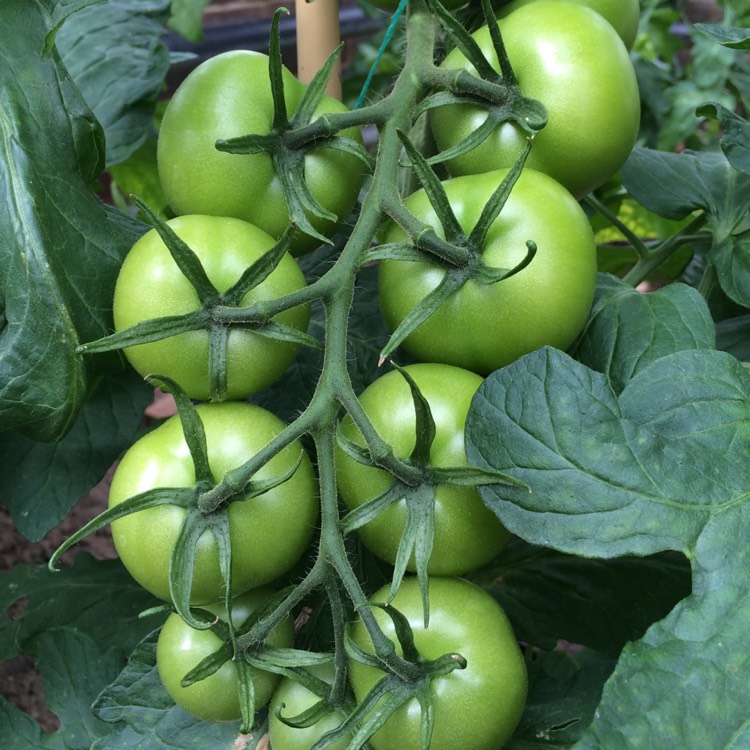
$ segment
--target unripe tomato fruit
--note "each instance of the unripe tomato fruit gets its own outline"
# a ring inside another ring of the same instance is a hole
[[[589,7],[597,12],[607,20],[615,29],[628,50],[632,49],[638,31],[640,16],[640,7],[639,0],[557,0],[561,2],[572,2]],[[500,7],[498,14],[499,18],[504,18],[512,12],[521,7],[541,0],[513,0],[507,4]]]
[[[511,736],[521,716],[526,701],[527,681],[525,662],[507,617],[497,602],[484,590],[462,579],[450,578],[429,578],[430,627],[424,628],[421,596],[417,579],[409,578],[404,580],[391,605],[408,618],[422,660],[431,660],[450,653],[461,654],[467,661],[466,669],[457,669],[444,676],[433,678],[430,684],[435,721],[430,750],[499,750]],[[396,711],[370,740],[373,750],[417,750],[421,747],[419,702],[414,698]],[[350,678],[357,701],[362,702],[369,691],[384,676],[382,671],[350,659]],[[366,629],[360,619],[351,626],[350,634],[356,644],[372,654],[373,647]],[[373,612],[381,628],[400,651],[391,618],[376,607]],[[369,599],[374,602],[385,602],[390,587],[384,587]]]
[[[200,301],[195,289],[179,268],[156,230],[152,229],[140,238],[126,256],[117,279],[113,304],[115,330],[119,331],[147,319],[185,314],[200,309]],[[239,219],[200,215],[188,215],[169,220],[168,224],[199,258],[209,279],[220,292],[228,290],[241,276],[244,271],[275,244],[275,240],[257,227]],[[124,349],[125,357],[141,375],[157,374],[171,377],[194,399],[209,399],[211,395],[209,371],[209,331],[200,329]],[[227,371],[227,397],[233,399],[244,398],[265,388],[277,380],[295,357],[297,346],[289,342],[270,339],[248,328],[234,326],[228,332]],[[306,286],[306,280],[294,258],[287,253],[272,273],[241,300],[240,307],[264,300],[273,299]],[[276,315],[274,321],[305,331],[309,322],[309,307],[299,306]]]
[[[548,123],[535,137],[526,166],[549,174],[579,198],[601,185],[620,169],[634,146],[640,123],[640,97],[635,73],[628,52],[613,27],[596,12],[582,5],[551,0],[542,0],[521,7],[499,22],[505,47],[522,93],[541,102],[547,110]],[[484,142],[469,152],[447,162],[452,175],[475,174],[512,166],[526,145],[527,133],[510,121],[498,126]],[[430,123],[438,148],[444,150],[453,146],[477,129],[486,119],[486,112],[481,106],[470,104],[453,104],[430,110]],[[485,25],[472,35],[494,68],[500,70],[488,29]],[[453,50],[442,63],[440,67],[477,73],[459,50]]]
[[[310,460],[297,441],[281,451],[256,473],[255,479],[267,479],[286,474],[302,455],[302,462],[288,480],[250,500],[232,502],[228,510],[232,555],[232,590],[235,595],[272,581],[292,567],[306,549],[312,537],[318,518],[317,482]],[[195,482],[194,465],[185,441],[179,416],[174,416],[141,438],[125,453],[114,474],[109,495],[109,506],[113,507],[128,498],[156,487],[191,487]],[[170,559],[186,513],[183,507],[165,504],[134,513],[112,523],[113,541],[122,562],[136,580],[154,595],[170,600],[168,577]],[[284,428],[284,423],[265,409],[242,401],[199,405],[197,409],[205,428],[209,464],[217,481],[228,471],[246,462]],[[224,595],[224,583],[220,572],[218,546],[212,533],[207,531],[198,539],[191,599],[196,604],[220,601]]]
[[[274,112],[268,69],[268,57],[258,52],[234,50],[211,57],[190,73],[175,92],[165,112],[159,131],[157,157],[159,174],[164,192],[171,207],[178,214],[206,214],[238,217],[256,225],[275,238],[279,238],[290,223],[279,177],[269,154],[233,154],[217,151],[215,141],[252,134],[267,135],[271,130]],[[364,174],[363,162],[350,154],[322,146],[305,154],[305,177],[309,190],[322,206],[343,220],[349,216],[356,201]],[[297,110],[306,87],[283,67],[284,97],[289,117]],[[308,251],[320,244],[318,240],[298,231],[292,242],[291,251],[296,254]],[[324,95],[312,119],[324,114],[346,111],[346,106],[332,97]],[[333,223],[310,216],[312,225],[326,236],[336,227]],[[338,135],[362,142],[358,129],[346,129]]]
[[[191,627],[175,612],[168,616],[160,632],[157,643],[157,668],[164,687],[175,702],[182,708],[197,718],[209,721],[234,721],[242,718],[238,694],[238,680],[236,666],[231,660],[224,663],[217,672],[187,687],[182,687],[181,682],[185,675],[219,648],[223,642],[210,630],[198,630]],[[240,627],[254,611],[266,604],[274,592],[266,588],[260,588],[241,595],[233,600],[232,621],[235,627]],[[251,667],[256,710],[265,706],[270,700],[279,681],[279,675]],[[292,621],[288,619],[278,624],[270,633],[265,642],[270,646],[287,648],[292,646],[294,637]],[[226,623],[228,615],[223,605],[214,604],[202,606]]]
[[[538,250],[528,266],[510,278],[486,286],[470,279],[449,298],[402,343],[405,349],[420,361],[449,363],[485,375],[542,346],[549,345],[564,350],[571,345],[584,326],[593,301],[596,278],[596,250],[591,227],[581,207],[566,190],[548,176],[530,169],[524,169],[497,219],[490,227],[481,256],[486,265],[510,270],[525,258],[527,240],[535,241]],[[446,272],[437,263],[389,260],[379,263],[380,304],[386,321],[394,329],[427,294],[438,286]],[[463,230],[468,234],[478,220],[484,205],[505,176],[508,170],[454,178],[443,183],[451,206]],[[412,213],[442,236],[443,229],[423,189],[410,195],[404,203]],[[384,242],[403,242],[406,234],[394,224],[384,231]]]
[[[427,571],[433,575],[457,575],[476,569],[493,559],[507,543],[510,535],[497,518],[483,503],[477,488],[444,484],[434,487],[434,545]],[[436,436],[431,448],[430,463],[437,467],[464,467],[468,465],[464,441],[465,423],[471,400],[484,379],[474,373],[448,365],[425,363],[404,368],[414,380],[428,403],[436,426]],[[408,383],[398,371],[390,371],[370,384],[358,398],[379,435],[392,446],[397,458],[407,458],[414,448],[416,437],[416,418],[412,395]],[[386,470],[361,464],[339,449],[336,462],[339,493],[346,506],[352,510],[384,493],[395,480]],[[408,518],[406,501],[400,500],[357,531],[366,546],[378,557],[393,564]],[[362,445],[365,441],[349,416],[342,419],[341,430],[347,438]],[[408,567],[415,571],[413,556]]]

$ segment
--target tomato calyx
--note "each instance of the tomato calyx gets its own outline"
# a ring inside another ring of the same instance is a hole
[[[280,45],[279,20],[281,13],[289,13],[281,7],[273,15],[269,51],[269,77],[274,109],[271,130],[266,134],[251,134],[215,141],[216,150],[241,155],[265,153],[271,157],[280,182],[291,222],[298,230],[327,244],[332,244],[330,238],[317,231],[310,220],[309,216],[335,223],[341,218],[323,207],[311,192],[305,179],[305,159],[307,152],[321,147],[340,150],[357,157],[371,170],[373,161],[362,145],[351,139],[336,135],[339,130],[330,118],[318,117],[313,126],[309,128],[316,109],[321,102],[335,62],[343,50],[343,43],[334,50],[306,88],[302,100],[292,116],[288,115],[284,92]]]
[[[232,585],[232,547],[228,511],[232,502],[248,502],[289,480],[301,465],[302,455],[283,473],[262,479],[247,478],[241,484],[229,485],[231,489],[227,491],[225,482],[215,480],[209,465],[206,437],[203,424],[194,404],[176,382],[164,376],[153,376],[151,380],[175,398],[184,436],[195,471],[195,483],[189,487],[159,487],[137,494],[105,510],[64,541],[51,556],[48,567],[53,572],[61,555],[85,537],[111,523],[137,512],[162,505],[171,505],[184,508],[186,512],[170,561],[169,570],[169,595],[176,611],[188,625],[197,630],[212,628],[214,621],[194,613],[191,600],[198,542],[206,531],[214,536],[219,549],[219,565],[224,583],[224,598],[227,611],[231,611]],[[223,488],[223,501],[205,510],[203,499],[217,488]],[[245,463],[253,462],[254,456]]]
[[[346,514],[338,523],[343,533],[349,533],[366,525],[387,509],[397,503],[405,503],[407,511],[407,523],[399,541],[387,603],[395,598],[413,555],[422,601],[425,628],[429,625],[428,564],[432,553],[435,533],[435,514],[436,488],[440,485],[452,485],[473,487],[500,484],[525,488],[523,483],[494,470],[470,466],[437,467],[431,464],[431,451],[437,432],[429,404],[408,370],[393,364],[409,386],[415,410],[415,444],[409,456],[402,460],[394,458],[387,463],[374,461],[368,450],[345,436],[339,427],[337,434],[339,445],[345,453],[359,463],[371,466],[377,465],[393,474],[393,481],[386,491]],[[409,468],[407,479],[401,479],[397,474],[399,463]]]
[[[370,606],[379,608],[389,616],[393,623],[397,639],[403,656],[400,662],[409,669],[396,670],[379,656],[364,650],[348,634],[345,643],[348,657],[362,664],[384,671],[384,675],[337,729],[324,736],[311,750],[322,750],[331,742],[352,732],[353,738],[351,746],[359,747],[381,728],[397,710],[415,698],[419,702],[421,714],[420,738],[422,750],[428,750],[433,732],[435,716],[433,694],[431,687],[432,681],[445,676],[457,669],[466,669],[467,660],[458,653],[446,653],[433,660],[424,660],[416,647],[413,632],[407,618],[391,604],[373,602]]]
[[[77,352],[91,354],[121,349],[154,342],[190,331],[206,330],[209,334],[209,355],[208,370],[211,400],[222,401],[227,398],[228,386],[227,350],[229,329],[234,326],[246,328],[261,336],[302,346],[321,348],[320,342],[302,330],[273,320],[271,316],[302,303],[306,300],[276,301],[273,311],[269,312],[269,303],[242,306],[243,298],[267,279],[286,255],[294,229],[292,224],[275,245],[249,266],[228,290],[220,292],[209,279],[197,255],[175,232],[169,225],[138,197],[132,196],[133,201],[148,219],[163,241],[179,269],[195,290],[201,305],[197,310],[180,315],[155,318],[142,321],[115,333],[77,347]]]
[[[503,43],[497,19],[488,0],[482,0],[482,9],[491,37],[494,51],[499,64],[500,74],[495,70],[474,39],[459,21],[436,0],[430,0],[429,4],[443,29],[449,42],[462,51],[477,73],[476,77],[465,70],[456,71],[430,70],[428,84],[439,90],[423,100],[417,110],[417,116],[437,107],[459,104],[467,104],[484,107],[488,114],[482,125],[452,147],[428,159],[430,164],[442,163],[467,153],[483,143],[503,122],[512,121],[531,138],[547,124],[547,111],[540,101],[525,96],[519,86]]]
[[[527,254],[521,261],[510,269],[488,266],[481,258],[490,227],[500,214],[521,172],[531,148],[530,139],[514,164],[485,205],[478,221],[468,235],[462,228],[451,206],[444,187],[427,160],[419,152],[404,133],[399,132],[405,150],[442,228],[445,240],[441,239],[431,227],[423,223],[411,214],[400,201],[389,202],[385,209],[395,223],[399,224],[409,237],[410,243],[391,243],[375,247],[366,257],[367,261],[389,259],[432,263],[444,269],[445,273],[439,284],[416,305],[395,329],[381,353],[381,362],[388,358],[410,334],[442,306],[448,298],[470,280],[484,285],[493,284],[513,276],[528,266],[535,256],[536,246],[532,239],[527,240]]]

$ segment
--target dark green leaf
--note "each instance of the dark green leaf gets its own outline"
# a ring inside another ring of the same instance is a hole
[[[203,11],[210,4],[211,0],[172,0],[170,6],[170,16],[167,25],[192,42],[198,42],[203,41]]]
[[[709,256],[714,263],[721,288],[730,299],[744,307],[750,307],[750,231],[746,231],[740,234],[733,234],[714,245]]]
[[[527,660],[530,686],[525,710],[513,736],[505,746],[506,750],[547,750],[551,748],[567,748],[580,737],[593,718],[605,682],[614,667],[614,660],[604,658],[593,652],[577,649],[532,654],[531,660]]]
[[[135,433],[142,421],[144,410],[153,397],[153,389],[130,371],[104,379],[86,403],[69,433],[60,443],[39,443],[12,431],[0,433],[0,497],[10,512],[18,531],[32,541],[37,542],[66,517],[76,502],[98,482],[122,451],[132,443]]]
[[[93,745],[91,750],[118,750],[141,747],[152,750],[232,750],[239,734],[239,722],[221,723],[199,721],[176,706],[163,687],[156,668],[156,639],[159,632],[154,632],[143,640],[132,653],[127,665],[115,680],[99,696],[94,706],[94,713],[99,719],[116,725],[110,734]]]
[[[42,51],[49,21],[38,3],[10,0],[3,5],[3,22],[0,26],[0,88],[3,92],[3,145],[0,149],[0,193],[5,197],[0,206],[0,285],[4,296],[0,300],[0,421],[4,429],[16,429],[37,439],[56,440],[70,429],[90,388],[89,364],[74,351],[78,342],[97,338],[111,330],[111,301],[116,277],[122,258],[143,228],[117,210],[105,207],[89,188],[103,167],[103,134],[54,50],[44,57]],[[114,364],[112,359],[101,358],[96,365]]]
[[[619,393],[636,374],[656,359],[675,352],[690,349],[713,349],[715,342],[715,331],[709,310],[703,298],[692,288],[682,284],[671,284],[658,291],[645,294],[611,276],[600,275],[595,299],[588,322],[572,353],[574,357],[593,369],[605,374],[614,390]]]
[[[100,691],[117,676],[122,665],[116,644],[94,641],[90,636],[71,628],[56,628],[47,630],[34,641],[33,651],[37,658],[37,666],[44,679],[46,701],[50,709],[60,720],[64,745],[69,750],[88,750],[96,740],[109,732],[110,728],[91,714],[90,707]]]
[[[750,362],[750,315],[746,315],[728,319],[717,324],[717,348],[730,353],[743,362]]]
[[[59,733],[55,735],[44,735],[39,723],[28,714],[16,708],[6,701],[4,697],[0,694],[0,734],[3,738],[4,750],[60,750],[65,750],[63,739]]]
[[[696,210],[706,210],[720,225],[731,227],[744,216],[750,206],[750,177],[734,170],[722,154],[713,152],[693,152],[671,153],[636,147],[632,152],[622,171],[623,184],[637,201],[658,215],[673,219],[681,219]]]
[[[65,65],[104,130],[106,138],[106,165],[121,163],[142,145],[153,128],[154,108],[170,64],[169,50],[162,41],[170,4],[169,0],[110,0],[84,9],[68,18],[56,35],[56,44]]]
[[[509,529],[529,542],[588,557],[640,556],[671,550],[683,551],[692,564],[692,593],[637,641],[626,646],[607,685],[593,722],[576,748],[653,747],[740,747],[747,738],[746,672],[750,665],[750,589],[745,572],[750,561],[750,551],[745,543],[750,516],[747,500],[747,465],[750,454],[750,376],[731,354],[707,350],[687,350],[657,359],[630,380],[618,398],[604,377],[555,350],[542,349],[491,375],[480,388],[467,421],[467,452],[471,461],[505,471],[525,481],[533,491],[523,494],[499,485],[481,488],[482,497]]]
[[[730,164],[736,169],[746,174],[750,174],[750,122],[741,117],[718,102],[709,102],[698,108],[697,114],[719,120],[723,130],[723,135],[720,142],[723,150]]]
[[[44,565],[29,566],[19,565],[11,571],[0,575],[0,611],[4,612],[13,603],[23,598],[28,598],[21,620],[0,619],[0,662],[12,658],[46,630],[54,628],[70,628],[89,635],[99,643],[116,645],[123,659],[143,635],[153,628],[158,619],[141,620],[138,616],[141,611],[156,604],[157,600],[136,583],[118,560],[100,561],[79,553],[73,567],[64,567],[54,574]]]
[[[724,46],[735,49],[750,49],[750,29],[742,28],[735,28],[719,24],[698,23],[694,25],[694,28],[706,35],[712,40]]]

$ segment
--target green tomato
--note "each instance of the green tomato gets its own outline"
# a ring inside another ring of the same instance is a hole
[[[443,484],[434,488],[434,545],[427,571],[433,575],[457,575],[476,569],[493,559],[507,543],[510,535],[491,511],[484,505],[476,488]],[[437,467],[464,467],[468,465],[464,441],[465,422],[472,398],[483,381],[481,377],[469,371],[448,365],[425,363],[405,367],[428,402],[436,427],[436,436],[431,448],[430,463]],[[416,417],[410,387],[398,371],[392,371],[375,380],[360,396],[362,406],[378,433],[391,445],[397,458],[407,458],[414,447],[416,438]],[[384,470],[359,463],[339,449],[336,461],[339,494],[350,511],[384,493],[393,482],[393,477]],[[408,518],[406,501],[400,500],[357,531],[365,544],[377,557],[393,564]],[[346,437],[364,446],[364,439],[348,415],[342,422],[341,429]],[[413,555],[408,567],[414,572],[415,566]]]
[[[487,286],[470,280],[455,292],[405,340],[403,347],[420,361],[440,362],[459,366],[485,375],[546,344],[563,350],[571,345],[584,326],[593,301],[596,278],[596,250],[591,227],[581,207],[565,189],[546,175],[524,168],[497,220],[490,227],[482,253],[483,262],[491,267],[511,269],[524,259],[529,239],[537,244],[537,253],[528,266],[510,278]],[[434,263],[389,260],[380,263],[379,277],[381,306],[387,323],[394,329],[426,295],[438,286],[446,272]],[[450,179],[443,184],[451,206],[463,230],[468,234],[478,220],[484,205],[508,171],[504,170]],[[423,189],[406,198],[406,205],[413,214],[441,234],[443,230]],[[406,234],[394,225],[385,230],[384,242],[403,242]]]
[[[283,677],[269,705],[269,725],[268,732],[272,750],[309,750],[320,737],[339,726],[346,715],[340,712],[333,712],[320,719],[317,723],[309,727],[300,728],[292,727],[282,721],[276,713],[280,711],[283,718],[292,719],[315,705],[321,698],[291,678]],[[330,685],[333,683],[334,673],[333,665],[329,663],[320,666],[306,667],[307,671]],[[351,734],[328,746],[326,750],[346,750],[349,746]]]
[[[234,595],[272,581],[292,567],[305,550],[313,535],[318,517],[317,482],[310,460],[299,443],[294,441],[256,473],[254,479],[268,479],[286,474],[302,456],[301,464],[287,481],[245,502],[233,501],[228,510],[230,536],[232,545],[232,590]],[[187,511],[180,506],[165,504],[135,513],[112,522],[113,541],[123,564],[142,586],[160,598],[170,600],[168,573],[171,556]],[[144,436],[128,449],[117,468],[110,489],[109,506],[113,507],[128,498],[157,487],[191,487],[195,482],[194,465],[185,441],[179,416],[174,416]],[[284,428],[283,421],[261,407],[242,402],[225,402],[197,406],[205,430],[209,464],[216,481],[247,461]],[[197,543],[191,601],[196,604],[220,601],[224,594],[224,584],[220,570],[218,546],[212,533],[206,530]]]
[[[221,639],[210,630],[198,630],[191,627],[176,613],[171,613],[165,622],[158,637],[156,655],[158,672],[164,687],[176,704],[195,717],[206,721],[235,721],[241,718],[238,685],[237,668],[231,660],[224,663],[217,672],[187,687],[180,685],[186,674],[222,645]],[[239,628],[255,610],[264,606],[275,592],[263,587],[246,593],[234,599],[232,607],[232,623]],[[253,667],[251,671],[255,700],[255,708],[259,709],[268,704],[279,681],[279,676]],[[282,648],[293,646],[294,632],[291,620],[287,619],[278,624],[270,633],[266,641],[267,645]],[[218,616],[220,620],[227,622],[227,614],[223,605],[215,604],[202,607]]]
[[[138,240],[125,258],[116,283],[113,305],[115,330],[119,331],[142,321],[157,317],[181,315],[200,309],[200,301],[194,287],[178,267],[156,230],[152,229]],[[257,227],[238,219],[200,215],[189,215],[173,219],[167,223],[191,248],[200,260],[209,279],[220,292],[225,292],[239,279],[244,271],[275,244],[275,240]],[[171,377],[194,399],[208,399],[211,395],[209,373],[209,331],[203,329],[124,349],[125,357],[141,375],[158,374]],[[227,373],[228,399],[244,398],[265,388],[278,379],[295,357],[297,346],[293,343],[271,339],[249,329],[238,326],[228,330]],[[304,287],[307,281],[294,258],[287,253],[272,273],[241,300],[240,307],[264,300],[274,299]],[[302,331],[307,329],[310,312],[306,305],[281,312],[274,320]]]
[[[592,9],[573,3],[546,0],[525,5],[500,21],[503,41],[522,93],[541,102],[547,110],[548,123],[535,137],[526,166],[549,174],[579,198],[601,185],[619,170],[634,146],[640,123],[640,100],[637,80],[628,52],[612,26]],[[448,168],[452,175],[474,174],[512,166],[527,143],[527,132],[507,121],[495,129],[485,141],[471,151],[448,162]],[[440,107],[430,111],[430,123],[438,148],[444,150],[455,145],[477,129],[486,118],[486,111],[478,105],[457,104]],[[495,70],[499,67],[486,25],[472,35]],[[465,69],[476,75],[476,71],[459,50],[453,50],[440,66],[449,69]]]
[[[193,70],[177,89],[166,110],[159,132],[157,155],[159,175],[169,204],[176,214],[204,214],[233,216],[253,223],[275,238],[279,238],[290,223],[279,177],[269,154],[231,154],[217,151],[215,141],[251,134],[265,135],[271,131],[274,112],[268,70],[268,57],[258,52],[235,50],[212,57]],[[308,189],[321,205],[343,220],[349,216],[357,199],[364,173],[362,162],[350,154],[331,148],[321,147],[310,150],[305,156],[305,175]],[[300,105],[306,87],[284,67],[283,72],[285,106],[290,117]],[[320,241],[298,231],[290,248],[295,255],[319,246]],[[345,111],[345,105],[330,96],[324,96],[312,116]],[[309,216],[314,227],[328,237],[336,224]],[[362,142],[358,129],[346,129],[338,135]]]
[[[572,2],[592,8],[606,19],[615,29],[628,50],[632,49],[638,31],[640,16],[640,9],[639,0],[559,0]],[[503,6],[499,9],[499,18],[504,18],[512,12],[521,7],[541,0],[514,0]]]
[[[457,653],[466,658],[467,666],[432,680],[430,685],[435,721],[430,750],[454,750],[458,745],[463,750],[499,750],[513,733],[525,706],[527,687],[525,662],[506,615],[494,599],[482,589],[464,580],[452,578],[431,578],[429,582],[430,619],[429,628],[424,627],[421,597],[417,579],[404,579],[392,605],[407,618],[413,632],[415,645],[423,660],[436,659],[444,654]],[[370,740],[373,750],[417,750],[420,746],[420,712],[418,700],[413,699],[393,714]],[[350,663],[350,678],[356,698],[360,704],[384,673],[378,669],[364,665],[352,659]],[[356,645],[373,654],[372,642],[361,620],[357,620],[349,632]],[[396,644],[395,630],[389,616],[377,607],[373,612],[382,630]],[[370,598],[374,602],[384,602],[389,588],[384,587]]]

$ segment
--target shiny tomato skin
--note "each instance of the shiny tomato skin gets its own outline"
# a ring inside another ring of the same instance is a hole
[[[416,578],[405,579],[392,605],[407,617],[413,632],[416,647],[424,661],[434,659],[448,653],[458,653],[467,660],[467,666],[431,680],[431,691],[434,703],[435,723],[430,750],[455,750],[459,737],[461,750],[499,750],[511,736],[519,720],[526,702],[527,682],[525,662],[506,615],[494,599],[482,589],[462,579],[437,577],[429,579],[430,620],[428,629],[424,628],[421,598]],[[418,701],[413,699],[396,711],[370,740],[373,750],[419,749],[420,711]],[[369,691],[383,675],[382,671],[350,659],[350,678],[356,698],[361,703]],[[355,643],[366,651],[373,652],[371,641],[360,619],[351,626],[350,633]],[[375,608],[374,614],[385,633],[397,644],[394,628],[388,615]],[[384,602],[389,588],[384,587],[369,599],[374,602]]]
[[[634,69],[627,50],[613,27],[596,12],[582,5],[551,0],[539,1],[520,8],[500,21],[503,40],[522,93],[541,102],[547,110],[548,123],[535,137],[526,165],[551,175],[579,199],[612,177],[624,163],[635,144],[640,122],[640,97]],[[471,151],[448,162],[448,169],[452,175],[474,174],[512,166],[525,146],[528,134],[513,123],[507,122],[495,129],[485,141]],[[444,151],[475,131],[486,118],[485,109],[473,104],[454,104],[430,110],[430,123],[438,148]],[[499,68],[486,25],[472,35],[495,68]],[[474,70],[459,50],[453,50],[440,65],[444,68]]]
[[[493,559],[507,543],[510,535],[493,513],[485,507],[476,488],[442,484],[435,487],[434,516],[434,545],[428,568],[430,575],[457,575],[476,569]],[[428,403],[436,426],[436,436],[431,448],[430,461],[434,467],[467,466],[464,438],[465,422],[472,398],[483,381],[478,375],[463,369],[442,364],[422,363],[404,368],[414,380]],[[374,381],[358,398],[377,432],[391,445],[397,458],[407,458],[415,445],[415,413],[412,396],[407,382],[399,372],[391,371]],[[381,469],[360,464],[340,450],[337,456],[337,477],[340,496],[351,511],[385,492],[393,481],[393,476]],[[357,531],[366,546],[378,557],[393,565],[408,516],[406,501],[400,500]],[[349,416],[342,420],[341,429],[347,438],[364,445],[364,440]],[[408,569],[415,571],[413,556]]]
[[[536,242],[538,252],[528,266],[510,278],[487,286],[470,280],[452,295],[404,341],[403,347],[419,361],[449,363],[485,375],[546,344],[563,350],[569,347],[583,328],[593,301],[596,278],[596,250],[591,228],[583,210],[565,189],[544,174],[525,168],[512,190],[508,200],[490,229],[481,255],[488,266],[511,269],[525,258],[527,240]],[[394,329],[421,299],[439,284],[445,272],[435,263],[389,260],[380,263],[379,276],[381,309],[388,324]],[[467,234],[475,225],[487,200],[506,174],[506,170],[454,178],[443,183],[454,213]],[[423,190],[406,198],[406,205],[414,215],[441,234],[442,228]],[[393,224],[384,232],[384,242],[404,241],[405,234]]]
[[[200,301],[194,287],[181,271],[156,231],[152,229],[138,240],[125,258],[116,283],[113,305],[115,330],[119,331],[147,319],[190,313],[200,308]],[[239,219],[201,215],[187,215],[170,220],[168,224],[199,258],[209,279],[220,292],[226,291],[237,281],[245,270],[275,244],[275,240],[257,227]],[[203,329],[124,349],[125,357],[141,375],[157,374],[171,377],[194,399],[209,399],[211,395],[209,373],[209,331]],[[249,329],[235,326],[228,333],[227,381],[229,399],[244,398],[265,388],[277,380],[293,360],[297,351],[297,345],[267,338]],[[241,300],[240,307],[264,300],[273,299],[304,287],[307,281],[294,258],[287,253],[273,272]],[[309,307],[299,306],[276,315],[275,321],[305,332],[309,322]]]
[[[219,670],[205,679],[184,688],[180,683],[187,673],[221,646],[222,641],[212,631],[192,629],[177,613],[171,613],[160,631],[157,643],[157,668],[164,687],[175,702],[186,711],[197,718],[209,721],[235,721],[241,718],[236,667],[231,661],[225,662]],[[232,621],[238,628],[253,611],[266,604],[274,592],[264,586],[236,597],[232,607]],[[252,668],[256,710],[268,704],[279,681],[279,675]],[[286,619],[272,630],[265,642],[270,646],[287,648],[292,646],[294,638],[292,621]],[[213,604],[202,607],[226,622],[227,616],[223,605]]]
[[[632,49],[638,30],[640,15],[640,5],[639,0],[557,0],[561,2],[572,2],[589,7],[597,12],[607,20],[615,29],[628,50]],[[506,5],[501,6],[499,10],[499,17],[503,18],[522,6],[542,0],[513,0]]]
[[[302,463],[287,481],[246,502],[232,502],[228,512],[233,555],[232,582],[234,594],[269,583],[292,567],[306,549],[314,533],[318,515],[317,482],[310,460],[297,441],[283,450],[255,475],[256,480],[286,474],[302,455]],[[115,472],[110,489],[109,506],[113,507],[127,498],[156,487],[191,487],[195,481],[194,465],[185,442],[179,416],[174,416],[144,436],[126,451]],[[168,573],[170,560],[186,511],[182,507],[166,504],[137,512],[112,523],[113,541],[123,564],[142,586],[158,597],[169,601]],[[210,467],[216,479],[248,460],[284,428],[284,423],[265,409],[242,401],[199,405],[197,409],[205,428]],[[221,601],[224,585],[219,568],[218,545],[208,530],[198,541],[191,601],[196,604]]]
[[[215,141],[251,134],[266,135],[271,129],[274,111],[268,72],[268,56],[248,50],[233,50],[209,58],[190,73],[175,92],[167,108],[159,131],[157,157],[160,180],[170,206],[178,214],[205,214],[231,216],[253,223],[275,238],[279,238],[290,222],[280,182],[269,154],[231,154],[217,151]],[[305,155],[305,178],[310,191],[322,206],[345,221],[356,202],[364,174],[363,162],[350,154],[320,146]],[[306,87],[284,67],[283,74],[286,107],[290,117],[298,107]],[[321,244],[318,240],[298,231],[290,247],[294,255],[306,252]],[[312,117],[346,110],[346,106],[331,96],[324,96]],[[309,217],[317,230],[328,236],[335,227],[333,223]],[[348,129],[338,134],[361,142],[361,135],[357,129]]]

